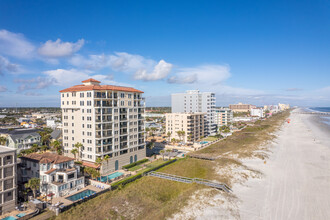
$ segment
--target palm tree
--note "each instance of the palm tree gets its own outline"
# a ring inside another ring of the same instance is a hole
[[[175,138],[172,138],[171,141],[173,144],[177,141],[176,140]]]
[[[25,184],[26,189],[27,188],[30,188],[33,192],[34,198],[36,198],[36,193],[37,191],[40,187],[40,179],[38,178],[32,178],[30,179],[29,179],[28,183]]]
[[[169,161],[171,159],[170,156],[170,155],[171,150],[167,149],[166,152],[170,154],[167,155],[169,156]]]
[[[184,143],[185,141],[184,139],[185,135],[185,131],[181,131],[181,136],[183,140]]]
[[[167,132],[168,142],[170,142],[171,132],[169,131]]]
[[[165,151],[163,150],[161,150],[160,153],[162,156],[164,161],[164,155]]]
[[[80,159],[81,149],[83,145],[84,144],[82,144],[78,142],[73,146],[78,150],[78,161]]]
[[[42,151],[46,152],[48,148],[48,146],[46,145],[42,145],[41,148]]]
[[[110,158],[109,155],[105,155],[107,156],[104,156],[104,161],[107,161],[107,163]]]
[[[51,142],[53,143],[51,144],[53,148],[53,150],[57,152],[57,154],[61,155],[62,153],[62,149],[61,142],[57,140],[53,141],[55,142]]]
[[[74,154],[75,161],[76,159],[76,154],[78,153],[78,149],[77,148],[73,148],[71,151],[72,154]]]
[[[36,152],[40,151],[39,150],[39,148],[38,144],[33,144],[31,148],[30,147],[31,151]]]
[[[102,164],[102,159],[99,157],[97,157],[95,161],[95,164],[98,166]]]

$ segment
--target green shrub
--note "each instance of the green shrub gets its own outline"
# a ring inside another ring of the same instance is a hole
[[[139,161],[133,163],[123,166],[124,169],[128,169],[135,166],[146,162],[150,160],[146,158],[144,159],[143,159]]]

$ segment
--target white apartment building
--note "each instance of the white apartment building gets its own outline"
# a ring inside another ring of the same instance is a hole
[[[105,174],[120,169],[122,166],[145,158],[146,154],[144,135],[144,119],[142,115],[144,112],[144,101],[142,97],[142,91],[133,88],[108,85],[100,85],[100,81],[89,79],[81,82],[84,84],[71,87],[60,91],[61,97],[64,154],[72,157],[71,151],[77,142],[84,144],[78,157],[85,161],[95,162],[97,157],[102,158],[108,154],[110,160],[102,164],[101,169],[101,174]]]
[[[17,163],[16,150],[4,146],[0,146],[0,216],[15,209],[17,201],[17,169],[16,165]]]
[[[211,134],[215,134],[217,128],[215,120],[215,110],[216,100],[215,93],[209,92],[201,92],[198,90],[189,90],[184,93],[177,93],[171,95],[171,101],[172,113],[191,112],[201,112],[206,113],[205,124],[205,132],[204,137]]]
[[[254,108],[250,109],[250,114],[252,117],[256,117],[263,118],[265,116],[264,113],[264,109],[262,108]]]
[[[27,182],[31,178],[35,177],[40,179],[40,190],[41,194],[46,195],[53,193],[55,197],[60,197],[68,195],[73,193],[85,187],[84,176],[80,175],[80,167],[74,165],[74,158],[64,156],[53,153],[46,152],[41,154],[35,153],[20,157],[21,161],[20,167],[21,171],[22,183]]]
[[[170,131],[171,135],[170,139],[174,138],[183,142],[193,142],[199,140],[203,137],[205,133],[204,129],[205,117],[206,113],[191,113],[185,112],[187,113],[167,113],[166,116],[166,134]],[[179,131],[185,131],[184,136],[179,136],[177,132]]]
[[[233,112],[228,108],[220,108],[215,110],[215,120],[218,127],[218,128],[225,125],[227,126],[230,123],[232,123],[233,117]]]

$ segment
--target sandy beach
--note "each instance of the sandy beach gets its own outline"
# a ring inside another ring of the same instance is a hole
[[[234,184],[233,191],[233,196],[227,196],[223,193],[218,194],[212,198],[200,198],[197,203],[192,201],[189,207],[181,213],[174,216],[174,219],[189,219],[193,218],[200,219],[309,219],[330,219],[330,133],[329,128],[318,120],[317,116],[290,114],[291,123],[284,123],[276,134],[277,136],[273,142],[267,146],[269,158],[266,161],[255,158],[242,161],[248,167],[260,171],[262,174]],[[238,180],[243,175],[243,170],[237,174]]]
[[[279,133],[275,144],[271,147],[272,152],[269,159],[266,164],[259,162],[251,163],[247,162],[246,165],[257,168],[264,174],[264,178],[248,180],[246,187],[239,186],[235,187],[235,193],[241,201],[238,205],[241,219],[330,219],[330,213],[330,134],[328,129],[317,121],[315,116],[295,114],[290,114],[291,123],[285,123]]]

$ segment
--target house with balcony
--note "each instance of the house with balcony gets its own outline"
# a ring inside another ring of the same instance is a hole
[[[16,149],[18,153],[22,150],[31,148],[34,144],[38,144],[38,146],[41,142],[41,137],[38,132],[40,130],[36,129],[1,129],[0,132],[0,136],[6,137],[7,141],[6,146],[13,149]]]
[[[23,183],[34,177],[40,178],[40,193],[44,195],[52,194],[56,197],[60,197],[68,195],[77,191],[85,187],[84,178],[80,173],[80,167],[74,164],[74,158],[69,157],[60,155],[53,153],[46,152],[41,154],[34,153],[21,157],[21,163],[20,165],[22,180]]]

